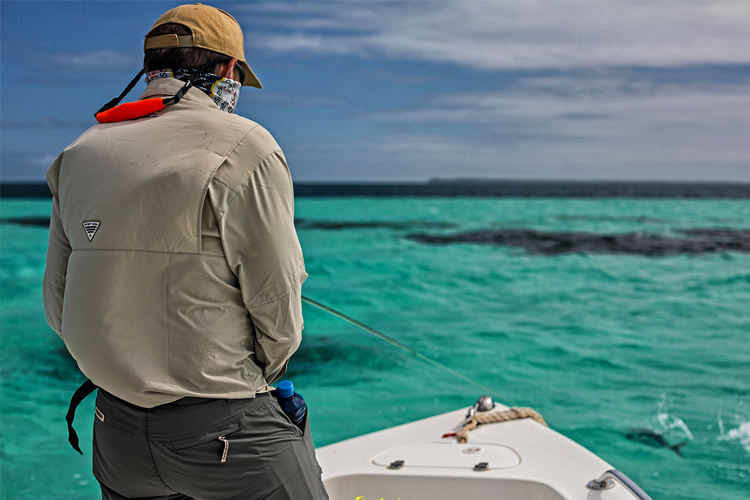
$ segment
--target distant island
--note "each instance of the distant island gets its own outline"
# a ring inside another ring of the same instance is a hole
[[[480,179],[442,179],[438,178],[423,182],[402,183],[404,182],[295,182],[295,197],[458,197],[534,197],[547,198],[558,197],[603,198],[614,197],[637,198],[750,198],[750,183],[709,182],[625,181],[514,180]],[[46,184],[41,182],[0,183],[0,198],[50,198],[51,194]]]

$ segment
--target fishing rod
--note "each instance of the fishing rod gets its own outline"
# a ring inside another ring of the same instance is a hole
[[[311,305],[340,318],[368,332],[373,334],[423,361],[428,363],[486,392],[506,401],[512,401],[488,387],[423,354],[411,348],[387,335],[356,320],[334,309],[303,295],[301,299]]]

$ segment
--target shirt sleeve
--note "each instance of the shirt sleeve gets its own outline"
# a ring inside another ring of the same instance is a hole
[[[53,200],[50,221],[50,228],[46,260],[46,265],[43,282],[43,302],[47,321],[50,327],[62,337],[62,316],[68,261],[71,251],[71,246],[63,228],[57,191],[60,165],[62,160],[62,153],[52,164],[48,170],[47,177],[48,184],[53,194]]]
[[[256,358],[269,385],[284,374],[289,359],[299,346],[303,327],[301,304],[301,286],[306,277],[302,252],[294,226],[294,202],[291,176],[282,152],[278,150],[268,155],[239,186],[233,186],[232,198],[227,201],[225,211],[216,214],[223,248],[228,264],[238,279],[244,303],[254,324],[253,340]],[[222,167],[226,172],[238,171],[231,163],[242,162],[242,154],[227,160],[230,164]],[[221,184],[222,177],[213,179]]]

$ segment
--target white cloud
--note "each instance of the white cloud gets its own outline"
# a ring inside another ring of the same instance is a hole
[[[382,121],[424,123],[445,122],[486,124],[527,121],[531,123],[568,121],[586,123],[599,119],[614,120],[637,119],[640,123],[673,121],[687,124],[718,125],[727,121],[744,119],[750,115],[750,88],[745,85],[688,86],[677,84],[656,84],[652,82],[631,82],[625,77],[557,76],[520,79],[513,87],[490,91],[451,94],[434,99],[414,110],[390,111],[370,114],[363,118]]]
[[[750,127],[750,88],[740,84],[662,84],[636,79],[628,72],[524,78],[502,89],[445,95],[417,102],[411,109],[384,111],[362,115],[358,118],[384,131],[375,141],[360,141],[338,145],[334,152],[328,143],[320,151],[306,150],[318,168],[314,174],[319,178],[352,178],[351,164],[356,163],[366,179],[422,180],[434,177],[459,177],[530,178],[720,180],[750,181],[746,132]]]
[[[48,168],[53,161],[54,161],[57,156],[53,154],[47,154],[41,155],[33,158],[32,163],[40,167]]]
[[[650,2],[606,1],[528,1],[385,2],[268,3],[248,4],[236,8],[241,23],[245,26],[248,47],[284,52],[325,55],[338,54],[400,58],[451,63],[482,69],[591,67],[596,66],[673,66],[710,63],[750,63],[750,30],[750,2],[654,1]]]
[[[411,110],[382,112],[365,115],[362,119],[402,125],[413,124],[418,130],[428,126],[442,126],[446,131],[468,124],[476,130],[473,148],[495,152],[496,157],[515,158],[519,165],[526,161],[531,165],[598,165],[604,169],[618,165],[642,166],[687,165],[744,165],[744,179],[750,179],[750,169],[747,165],[746,131],[750,128],[750,89],[740,85],[722,87],[720,93],[714,88],[627,82],[618,77],[551,77],[522,80],[513,88],[490,92],[470,92],[440,97]]]
[[[110,70],[122,71],[123,68],[138,67],[142,64],[142,59],[132,53],[126,53],[110,50],[100,50],[83,53],[70,53],[56,54],[49,56],[50,62],[54,65],[61,69],[72,71],[90,71],[94,72]]]
[[[0,170],[0,180],[13,182],[26,181],[38,181],[45,178],[46,170],[58,155],[46,153],[39,154],[15,151],[8,151],[6,147],[0,154],[2,167]]]
[[[36,118],[20,120],[16,119],[4,119],[0,120],[0,127],[4,129],[22,129],[37,130],[45,128],[69,128],[84,129],[90,126],[92,122],[81,120],[66,120],[51,116],[41,116]]]

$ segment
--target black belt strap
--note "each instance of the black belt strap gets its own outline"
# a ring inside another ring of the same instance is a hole
[[[75,412],[79,404],[98,387],[94,383],[87,379],[75,392],[72,397],[66,417],[69,435],[68,440],[73,448],[82,455],[83,454],[79,446],[79,439],[73,427],[73,421],[75,416]]]

